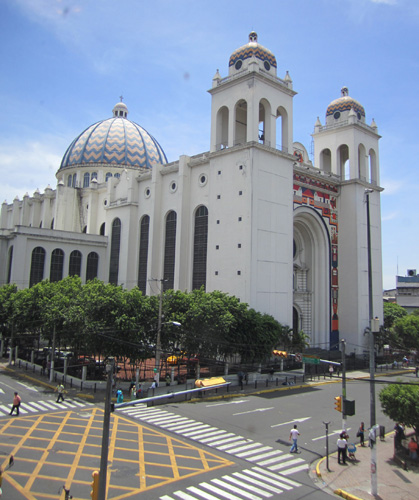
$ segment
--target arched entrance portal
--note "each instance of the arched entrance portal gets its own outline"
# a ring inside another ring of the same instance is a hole
[[[294,271],[293,318],[293,330],[297,327],[298,331],[302,330],[309,338],[310,346],[320,347],[329,350],[330,340],[330,242],[328,232],[322,219],[316,211],[308,207],[299,207],[294,212],[294,254],[293,267]]]

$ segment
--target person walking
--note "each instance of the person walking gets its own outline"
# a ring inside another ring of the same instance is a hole
[[[17,392],[14,392],[14,395],[12,408],[10,412],[10,414],[11,416],[16,408],[16,416],[20,415],[19,414],[19,408],[21,403],[21,399]]]
[[[357,437],[361,438],[360,439],[360,444],[363,448],[365,445],[364,441],[364,437],[365,431],[364,422],[361,422],[360,426],[357,433]]]
[[[338,464],[341,464],[341,460],[344,465],[346,464],[347,448],[347,442],[345,438],[343,433],[341,433],[337,441],[338,453]]]
[[[60,402],[60,398],[64,403],[64,393],[65,389],[63,384],[61,383],[56,386],[55,392],[59,393],[58,394],[57,401],[55,402],[59,403]]]
[[[123,394],[121,389],[118,389],[116,393],[117,399],[117,404],[122,403],[124,398],[123,399]]]
[[[134,384],[131,389],[131,401],[135,400],[136,398],[136,388]]]
[[[296,423],[293,428],[290,432],[289,441],[293,440],[292,441],[292,443],[293,443],[290,450],[290,453],[298,453],[297,439],[300,434],[297,428],[297,427]]]
[[[416,461],[418,457],[417,453],[418,451],[418,444],[415,440],[413,436],[412,435],[411,440],[408,444],[409,454],[409,456],[412,461],[412,466]]]

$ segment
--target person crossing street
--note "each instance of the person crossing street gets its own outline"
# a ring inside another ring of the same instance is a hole
[[[61,399],[64,403],[64,393],[65,389],[63,384],[58,384],[55,390],[57,393],[58,391],[57,404],[60,400]]]
[[[290,450],[290,453],[298,453],[297,439],[300,434],[297,428],[297,425],[295,424],[292,430],[291,429],[289,440],[293,443]]]
[[[9,415],[12,415],[15,409],[16,409],[16,416],[20,415],[19,414],[19,408],[21,403],[21,399],[18,393],[19,392],[14,392],[14,395],[12,408]]]

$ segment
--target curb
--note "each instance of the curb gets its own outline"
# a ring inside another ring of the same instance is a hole
[[[334,490],[334,494],[338,495],[347,500],[363,500],[358,497],[349,493],[345,492],[344,490],[338,489],[336,490]]]

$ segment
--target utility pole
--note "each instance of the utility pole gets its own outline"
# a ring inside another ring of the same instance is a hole
[[[54,322],[53,331],[52,351],[51,357],[50,374],[49,381],[52,382],[53,382],[54,378],[54,371],[55,359],[56,339],[56,326]]]
[[[110,358],[106,366],[107,377],[105,401],[103,426],[102,441],[101,454],[99,478],[98,496],[98,500],[106,500],[107,474],[108,451],[109,445],[110,420],[111,406],[112,386],[114,366],[114,359]]]
[[[376,419],[375,404],[375,349],[374,328],[375,322],[373,319],[373,295],[372,272],[371,232],[370,221],[370,194],[374,191],[371,189],[365,189],[367,218],[367,239],[368,261],[368,285],[369,307],[369,318],[370,322],[369,329],[369,360],[370,382],[370,428],[372,432],[375,432]],[[376,447],[375,443],[371,443],[371,462],[370,466],[371,470],[371,493],[373,496],[377,496],[377,460]]]
[[[329,466],[329,446],[328,431],[328,427],[330,423],[331,422],[323,422],[326,428],[326,465],[327,471],[331,472],[330,471]]]
[[[345,410],[346,390],[346,352],[345,354],[346,343],[344,339],[342,339],[341,342],[342,364],[342,430],[346,431],[346,417]]]

